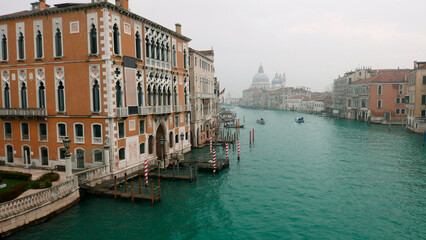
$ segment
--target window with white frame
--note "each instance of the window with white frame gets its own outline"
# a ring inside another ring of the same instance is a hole
[[[8,29],[6,24],[4,25],[0,25],[0,56],[1,56],[0,60],[3,61],[7,61],[8,59]]]
[[[21,140],[26,141],[30,140],[29,128],[29,124],[25,122],[22,122],[21,125]]]
[[[37,59],[41,59],[44,57],[44,53],[43,48],[44,50],[43,43],[43,22],[42,20],[38,20],[33,22],[34,34],[34,43],[35,49],[34,47],[35,54],[35,58]]]
[[[63,37],[62,22],[62,18],[53,18],[52,21],[52,27],[54,51],[54,56],[55,58],[59,58],[63,57]]]
[[[74,142],[76,143],[80,143],[80,144],[84,143],[84,125],[81,123],[75,123],[74,126]]]
[[[175,116],[175,126],[176,128],[179,127],[179,117],[177,116]]]
[[[100,112],[100,86],[98,82],[98,80],[94,80],[92,86],[92,104],[93,112]]]
[[[4,138],[6,140],[12,140],[13,135],[12,134],[12,123],[10,122],[4,122],[4,135],[5,133]]]
[[[25,27],[24,23],[17,23],[16,26],[16,31],[17,49],[17,60],[24,60],[26,55],[25,52]]]
[[[404,108],[401,109],[401,114],[406,114],[406,109]]]
[[[400,109],[396,109],[396,114],[399,115],[400,113]]]
[[[382,101],[383,100],[379,99],[377,101],[377,108],[380,109],[382,108]]]
[[[102,134],[102,125],[100,124],[93,124],[92,127],[92,143],[95,144],[101,144],[103,143]]]
[[[101,163],[103,162],[103,153],[102,149],[94,149],[93,152],[94,162]]]
[[[61,143],[62,143],[62,142],[66,135],[67,136],[66,124],[64,123],[58,123],[57,126],[57,141]]]
[[[6,145],[6,159],[8,163],[13,163],[14,159],[14,153],[13,146],[11,145]]]
[[[145,134],[145,120],[139,120],[139,134]]]
[[[378,85],[378,95],[382,95],[382,85]]]
[[[40,108],[44,108],[46,107],[45,90],[44,82],[43,81],[39,81],[38,92],[37,94],[38,98],[37,97],[38,103],[38,107]]]
[[[4,108],[10,108],[11,104],[10,103],[10,90],[9,83],[5,82],[4,84],[3,91],[3,104]]]
[[[98,20],[97,13],[95,12],[90,12],[92,13],[87,13],[87,23],[88,43],[88,50],[90,55],[94,55],[98,54]]]
[[[145,154],[145,143],[140,143],[140,148],[139,146],[140,154]]]
[[[403,94],[403,86],[401,83],[399,86],[399,90],[398,94],[401,95]]]
[[[26,84],[23,80],[20,84],[20,102],[21,108],[27,108],[27,89]]]
[[[39,123],[39,141],[46,141],[48,140],[48,136],[47,125],[46,123]]]
[[[49,157],[48,148],[46,147],[40,147],[40,159],[41,165],[46,166],[50,165],[49,164]]]
[[[121,139],[125,137],[125,123],[123,122],[119,122],[118,125],[118,138]]]
[[[142,46],[141,35],[139,31],[136,31],[135,36],[135,43],[136,59],[142,59]]]
[[[125,160],[125,148],[120,148],[119,151],[119,160]]]
[[[60,147],[62,148],[59,148],[59,153],[58,155],[60,160],[65,160],[65,156],[67,151],[64,147]]]

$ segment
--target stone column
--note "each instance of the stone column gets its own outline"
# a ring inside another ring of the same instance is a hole
[[[104,158],[104,164],[106,165],[107,173],[110,173],[111,172],[110,165],[111,165],[110,162],[110,150],[109,152],[110,147],[106,145],[104,145],[104,154],[103,152]]]
[[[71,153],[67,151],[65,154],[66,170],[66,176],[67,180],[71,179],[72,177],[72,168]]]

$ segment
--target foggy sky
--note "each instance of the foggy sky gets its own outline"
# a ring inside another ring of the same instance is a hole
[[[422,0],[413,1],[391,0],[350,1],[344,0],[311,0],[297,1],[275,0],[217,0],[213,1],[193,0],[129,0],[129,6],[131,11],[173,30],[175,23],[182,23],[182,34],[191,38],[190,47],[200,50],[214,49],[216,75],[222,88],[226,88],[226,95],[230,91],[233,97],[241,96],[241,91],[249,86],[261,62],[271,82],[276,72],[287,74],[287,86],[306,86],[315,91],[324,91],[338,75],[358,67],[368,66],[374,68],[412,68],[415,60],[426,60],[426,28],[424,24],[424,12],[426,8],[426,1]],[[15,0],[4,6],[7,0],[2,0],[0,15],[30,9],[30,3],[39,0]],[[67,2],[87,3],[91,0],[45,0],[50,5]],[[115,0],[108,0],[114,4]]]

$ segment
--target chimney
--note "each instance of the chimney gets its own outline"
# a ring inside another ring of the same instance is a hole
[[[31,3],[32,7],[32,10],[44,10],[48,8],[48,5],[46,5],[45,0],[40,0],[37,2]]]
[[[115,0],[117,8],[118,7],[126,9],[124,10],[129,10],[129,5],[128,7],[129,0]]]
[[[177,23],[175,24],[176,28],[176,32],[179,34],[181,34],[181,24]]]

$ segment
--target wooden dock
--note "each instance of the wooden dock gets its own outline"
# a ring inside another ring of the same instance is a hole
[[[156,169],[149,171],[149,177],[157,177],[166,179],[181,180],[185,180],[192,181],[196,180],[198,175],[197,174],[198,168],[197,166],[192,164],[186,165],[184,161],[180,163],[183,165],[178,168],[177,164],[170,165],[170,166],[163,169]]]
[[[199,171],[205,171],[213,173],[213,161],[211,160],[207,160],[209,161],[199,161],[195,162],[191,161],[183,161],[183,164],[196,164]],[[225,159],[217,159],[216,162],[216,172],[219,172],[224,169],[229,167],[229,160]]]

